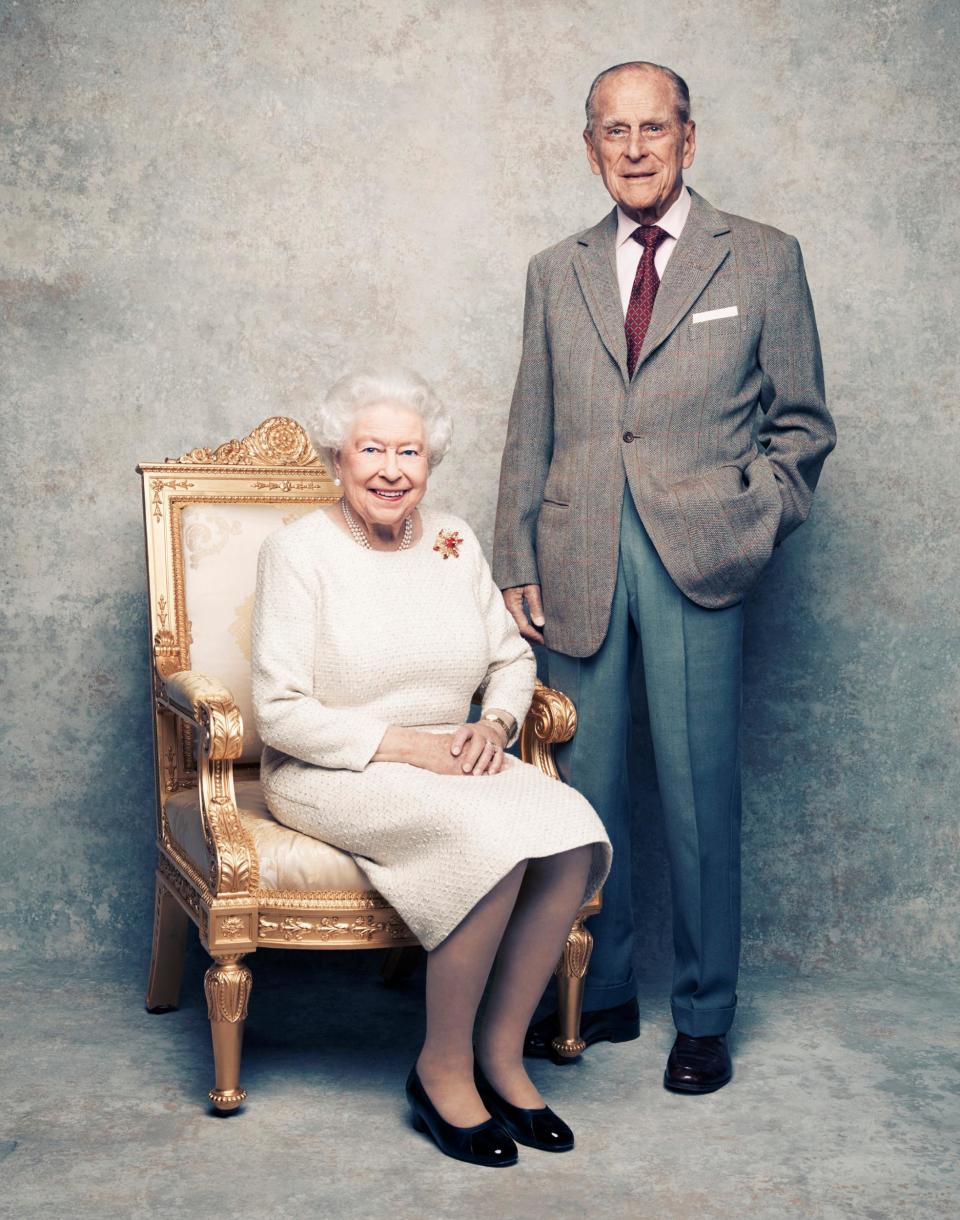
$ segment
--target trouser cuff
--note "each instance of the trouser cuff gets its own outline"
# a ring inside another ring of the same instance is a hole
[[[692,1037],[718,1036],[726,1033],[732,1025],[737,1005],[723,1008],[695,1009],[671,1002],[672,1017],[677,1031]]]
[[[589,1011],[614,1007],[636,998],[637,992],[636,977],[632,973],[628,980],[622,984],[592,986],[587,981],[583,996],[582,1010]],[[543,995],[533,1016],[534,1022],[557,1011],[556,993],[552,980]]]
[[[590,1011],[614,1007],[636,998],[637,992],[637,984],[635,978],[632,973],[626,982],[605,986],[590,985],[589,975],[584,989],[583,1004],[583,1010]]]

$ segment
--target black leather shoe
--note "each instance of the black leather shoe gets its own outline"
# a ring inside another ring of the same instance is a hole
[[[493,1117],[473,1126],[457,1127],[442,1118],[424,1088],[414,1066],[411,1070],[406,1083],[406,1097],[413,1113],[413,1126],[419,1131],[430,1134],[439,1149],[445,1154],[456,1159],[483,1166],[498,1167],[515,1165],[518,1160],[518,1149],[502,1125]]]
[[[700,1094],[712,1092],[726,1085],[732,1079],[732,1064],[725,1035],[694,1037],[678,1032],[670,1054],[664,1076],[664,1085],[668,1090],[687,1093]]]
[[[639,1037],[639,1008],[637,999],[633,998],[623,1004],[609,1008],[583,1012],[581,1016],[580,1036],[588,1046],[601,1041],[617,1043],[633,1040]],[[553,1013],[530,1025],[526,1034],[523,1051],[524,1056],[551,1059],[557,1066],[576,1061],[557,1055],[552,1046],[552,1041],[559,1033],[558,1015]]]
[[[475,1064],[474,1072],[477,1088],[484,1103],[495,1119],[499,1121],[512,1138],[523,1145],[545,1151],[560,1152],[571,1150],[574,1146],[574,1136],[572,1131],[548,1106],[532,1109],[517,1107],[501,1096],[486,1077],[479,1065]]]

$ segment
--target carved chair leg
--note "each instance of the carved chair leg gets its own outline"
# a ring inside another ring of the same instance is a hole
[[[150,1013],[160,1013],[172,1011],[178,1007],[186,944],[186,935],[189,918],[174,896],[158,875],[156,881],[152,955],[145,1005]]]
[[[387,949],[381,968],[381,978],[384,984],[389,985],[398,984],[410,976],[419,964],[423,951],[418,945]]]
[[[241,964],[243,954],[219,955],[205,973],[204,982],[213,1047],[215,1074],[215,1087],[209,1091],[210,1100],[218,1111],[227,1112],[236,1109],[246,1097],[246,1092],[239,1084],[240,1061],[244,1026],[252,983],[252,974],[248,967]]]
[[[584,982],[593,946],[593,936],[583,925],[584,915],[581,911],[575,920],[567,939],[562,956],[555,970],[558,1007],[559,1032],[552,1042],[553,1050],[562,1058],[576,1058],[587,1046],[580,1036],[580,1027]]]

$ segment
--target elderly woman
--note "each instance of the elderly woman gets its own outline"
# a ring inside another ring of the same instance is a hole
[[[579,794],[505,752],[531,702],[535,661],[503,603],[475,535],[461,517],[423,507],[428,475],[450,445],[451,421],[429,387],[418,375],[403,370],[345,377],[330,389],[315,430],[343,487],[343,497],[267,538],[260,552],[253,629],[253,700],[264,749],[261,772],[268,806],[280,822],[350,852],[428,951],[426,988],[427,1036],[406,1085],[415,1125],[449,1155],[486,1166],[516,1163],[516,1141],[555,1152],[573,1147],[573,1134],[545,1103],[522,1067],[524,1033],[580,905],[595,893],[610,868],[611,845],[594,810]],[[471,695],[483,690],[481,719],[467,724]],[[474,1049],[474,1023],[489,975],[489,990]]]

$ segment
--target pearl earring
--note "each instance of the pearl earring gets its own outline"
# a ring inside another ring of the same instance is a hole
[[[335,487],[336,486],[340,486],[341,484],[341,480],[339,476],[339,474],[337,474],[334,480]]]

